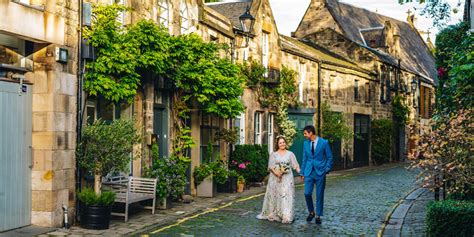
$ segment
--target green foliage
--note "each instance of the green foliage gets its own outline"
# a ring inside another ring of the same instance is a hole
[[[474,34],[468,32],[469,24],[465,23],[461,23],[446,28],[437,35],[436,46],[436,63],[438,67],[439,80],[439,84],[436,97],[437,101],[437,113],[435,117],[445,114],[449,116],[459,110],[472,108],[474,99]]]
[[[228,129],[223,128],[216,132],[215,137],[216,140],[220,140],[224,141],[229,144],[235,144],[239,139],[239,134],[237,129],[236,128]]]
[[[474,225],[471,220],[474,220],[474,202],[449,200],[444,200],[442,201],[432,202],[428,204],[426,218],[427,232],[428,236],[466,236],[466,237],[474,235]]]
[[[80,166],[91,171],[96,175],[104,176],[111,172],[118,171],[127,171],[134,145],[139,143],[141,137],[135,127],[134,120],[128,119],[118,119],[109,124],[104,121],[99,119],[92,124],[85,127],[82,133],[82,139],[77,149],[76,154]]]
[[[281,136],[285,137],[290,147],[297,134],[296,126],[288,117],[288,107],[291,106],[297,105],[296,82],[297,72],[283,65],[280,75],[280,82],[276,87],[265,84],[267,79],[264,75],[266,71],[262,64],[255,61],[253,61],[249,64],[246,62],[240,65],[241,77],[248,82],[246,83],[252,86],[256,93],[259,103],[264,107],[268,107],[276,110],[276,121]]]
[[[155,142],[152,146],[153,163],[151,168],[145,168],[145,177],[154,178],[158,178],[156,194],[158,198],[163,199],[167,197],[177,198],[184,194],[186,183],[186,163],[180,161],[174,157],[164,157],[160,158],[158,151],[158,146]]]
[[[269,173],[267,168],[269,155],[268,152],[268,146],[264,145],[236,145],[235,150],[231,154],[229,165],[229,169],[237,171],[238,174],[244,177],[246,181],[255,182],[261,182],[265,177]]]
[[[90,44],[96,48],[96,60],[87,63],[85,76],[84,89],[91,95],[97,96],[102,95],[105,99],[116,102],[124,100],[131,102],[136,94],[137,89],[141,82],[141,72],[149,70],[157,74],[163,74],[168,66],[168,52],[170,48],[169,42],[170,37],[166,30],[156,25],[153,21],[145,20],[140,21],[136,24],[125,28],[116,20],[120,12],[127,10],[123,5],[112,4],[114,5],[104,6],[94,5],[93,12],[93,20],[91,28],[84,28],[84,38],[89,40]]]
[[[77,198],[84,204],[90,206],[94,205],[105,206],[110,206],[114,203],[115,199],[115,193],[108,191],[103,192],[99,195],[96,194],[93,189],[89,188],[86,188],[81,191],[77,193]]]
[[[395,122],[395,126],[402,128],[409,122],[409,114],[410,110],[406,103],[406,98],[399,95],[397,95],[393,98],[392,103],[392,112]]]
[[[391,120],[387,119],[381,119],[377,120],[371,120],[371,140],[373,141],[371,145],[371,149],[372,159],[374,160],[375,164],[380,165],[384,163],[389,162],[392,144],[393,124]]]
[[[243,106],[239,98],[243,91],[244,80],[239,73],[239,67],[228,60],[219,57],[220,45],[205,42],[195,34],[175,36],[169,35],[167,30],[148,20],[143,20],[124,29],[116,20],[119,12],[127,9],[118,5],[110,6],[95,6],[93,11],[94,19],[91,29],[86,28],[84,35],[97,50],[97,59],[87,65],[86,81],[83,88],[92,95],[102,95],[107,99],[115,102],[123,100],[132,101],[141,82],[141,74],[146,73],[165,76],[173,80],[175,85],[183,92],[183,101],[188,102],[192,97],[196,100],[203,111],[225,118],[235,117],[243,111]]]
[[[207,177],[211,175],[213,175],[213,179],[216,183],[220,184],[224,184],[227,180],[231,173],[227,170],[225,163],[221,160],[219,159],[217,160],[212,162],[206,163],[204,163],[199,166],[195,167],[193,174],[194,180],[196,185],[198,185]]]
[[[237,183],[245,183],[245,179],[244,176],[240,175],[239,174],[237,181]]]
[[[171,79],[172,77],[177,87],[184,92],[183,100],[188,101],[193,97],[198,103],[200,108],[205,112],[209,114],[213,114],[223,118],[233,118],[240,114],[244,108],[239,96],[243,93],[244,80],[239,73],[239,67],[227,59],[219,58],[218,52],[221,47],[217,44],[204,42],[198,35],[192,34],[172,37],[172,47],[170,54],[172,64],[167,74]]]
[[[297,86],[296,88],[297,80],[297,72],[283,65],[280,74],[280,82],[279,86],[276,90],[277,95],[278,93],[279,100],[285,100],[285,102],[288,106],[292,106],[297,105]]]
[[[241,76],[246,82],[247,86],[258,86],[265,82],[266,81],[265,74],[266,70],[264,66],[256,61],[252,60],[249,65],[248,61],[243,63],[244,64],[239,64]]]
[[[330,106],[325,100],[322,104],[321,109],[323,119],[322,130],[322,136],[326,138],[331,142],[333,142],[336,140],[345,140],[353,138],[353,132],[350,126],[348,126],[343,114],[343,113],[332,112]]]
[[[423,17],[425,15],[433,20],[433,25],[436,27],[441,27],[445,25],[451,18],[451,12],[457,13],[461,4],[461,1],[458,1],[457,5],[453,8],[448,1],[444,0],[414,0],[423,6],[420,13]],[[409,3],[413,2],[413,0],[398,0],[399,4]]]

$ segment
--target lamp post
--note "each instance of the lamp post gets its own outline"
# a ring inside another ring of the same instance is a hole
[[[234,29],[234,33],[235,33],[237,38],[237,34],[238,35],[242,36],[245,40],[245,45],[243,46],[236,46],[236,39],[234,38],[231,44],[231,48],[232,50],[231,54],[232,62],[236,61],[235,60],[234,56],[235,52],[235,49],[246,48],[248,47],[250,38],[251,38],[255,35],[252,34],[255,21],[255,17],[250,14],[250,6],[247,6],[245,12],[240,16],[239,17],[240,25],[240,29]]]

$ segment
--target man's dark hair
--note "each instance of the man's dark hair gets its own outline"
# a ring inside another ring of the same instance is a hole
[[[316,130],[314,126],[312,125],[306,125],[303,130],[303,131],[307,131],[309,133],[316,134]]]

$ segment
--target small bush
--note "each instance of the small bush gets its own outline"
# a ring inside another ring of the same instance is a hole
[[[268,145],[237,145],[231,156],[229,164],[229,168],[236,171],[245,178],[246,181],[251,182],[261,182],[265,177],[268,173],[267,170],[269,153],[268,155]]]
[[[381,119],[377,120],[372,120],[371,125],[372,147],[371,152],[373,161],[378,165],[388,162],[390,159],[390,155],[392,143],[393,125],[392,121],[387,119]]]
[[[86,188],[82,190],[83,191],[77,193],[77,196],[80,201],[84,204],[90,206],[92,205],[109,206],[113,204],[115,200],[115,193],[107,191],[103,192],[99,195],[96,194],[93,189],[89,188]]]
[[[432,202],[428,204],[426,221],[427,227],[427,234],[430,236],[454,236],[459,237],[463,236],[470,237],[474,235],[474,202],[450,200],[444,200],[442,201]]]

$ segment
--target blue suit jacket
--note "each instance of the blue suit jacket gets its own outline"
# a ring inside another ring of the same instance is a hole
[[[317,142],[315,151],[313,156],[311,149],[311,141],[305,140],[303,144],[303,160],[300,173],[301,176],[310,176],[313,169],[315,170],[317,176],[323,176],[332,169],[333,162],[333,158],[331,150],[328,141],[319,137]]]

